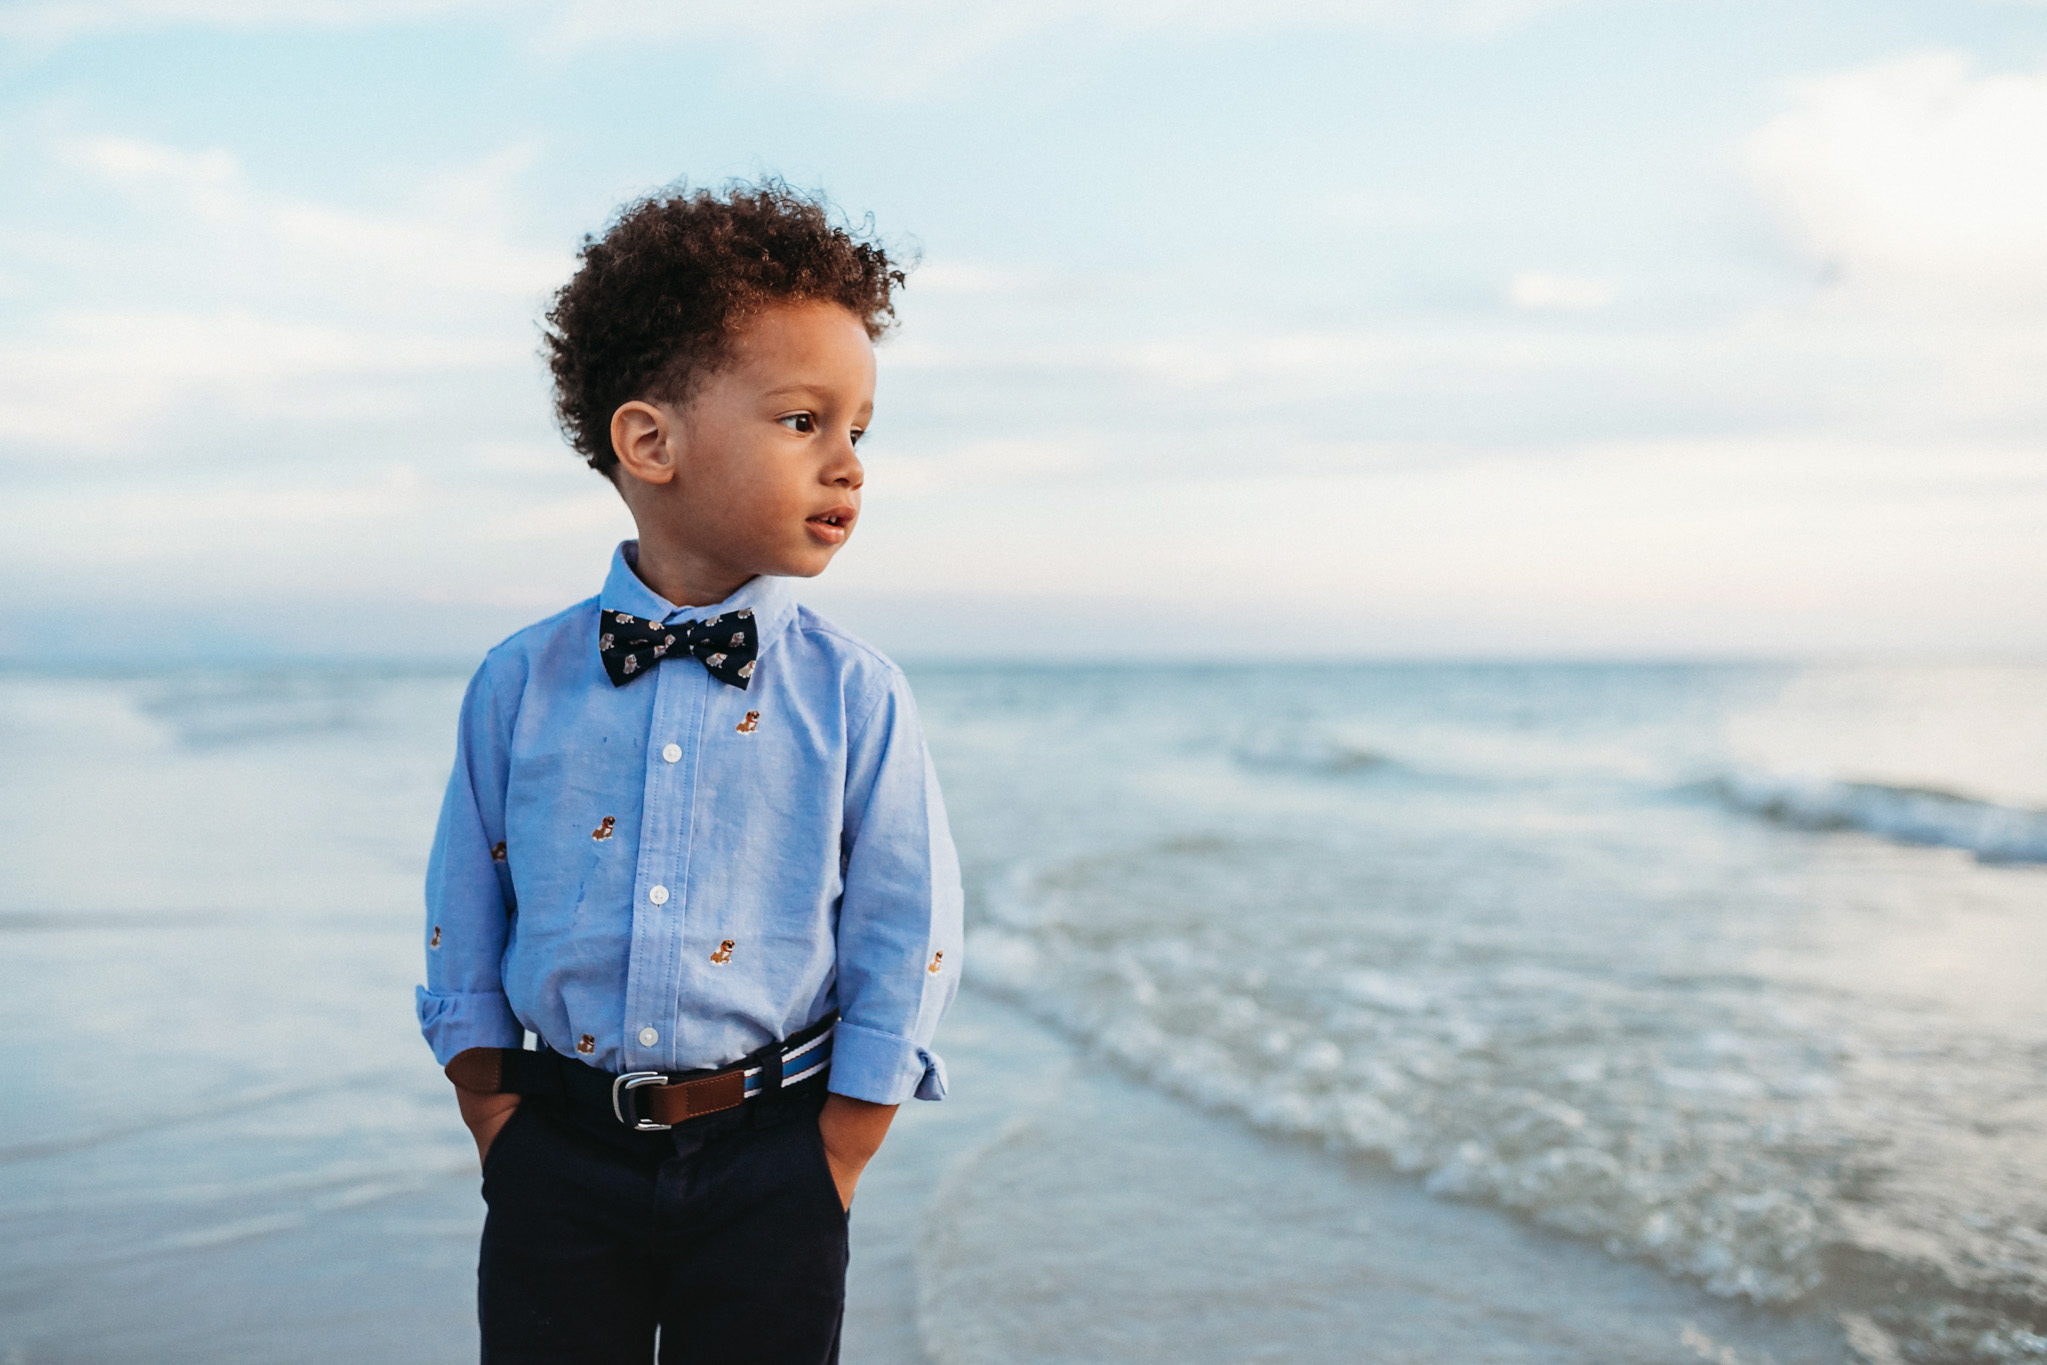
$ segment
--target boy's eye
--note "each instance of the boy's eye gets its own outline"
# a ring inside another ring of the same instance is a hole
[[[865,435],[864,429],[854,429],[850,435],[850,440],[852,444],[857,445]]]
[[[809,434],[815,431],[815,422],[812,414],[804,411],[787,415],[777,419],[780,423],[801,434]]]

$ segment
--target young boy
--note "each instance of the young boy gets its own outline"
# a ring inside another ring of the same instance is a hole
[[[786,580],[820,574],[849,536],[860,512],[863,470],[855,448],[872,417],[875,340],[893,320],[892,291],[903,282],[883,251],[834,225],[824,204],[774,184],[651,198],[626,207],[555,300],[547,337],[562,426],[579,453],[618,488],[639,533],[617,549],[600,595],[514,635],[488,655],[469,687],[428,874],[427,985],[417,993],[421,1028],[452,1082],[485,1168],[479,1311],[485,1362],[650,1362],[700,1362],[823,1362],[837,1359],[851,1198],[901,1101],[943,1098],[944,1070],[929,1048],[959,976],[962,902],[956,856],[908,687],[893,663],[792,601]]]

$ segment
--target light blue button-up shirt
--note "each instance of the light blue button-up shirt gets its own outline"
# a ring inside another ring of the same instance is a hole
[[[784,579],[756,578],[719,605],[678,610],[636,576],[636,542],[619,547],[601,595],[518,633],[488,654],[463,699],[454,765],[427,873],[427,983],[416,995],[421,1029],[441,1064],[470,1046],[517,1047],[528,1028],[552,1049],[608,1072],[721,1067],[838,1009],[829,1089],[874,1103],[943,1098],[946,1079],[931,1042],[959,981],[963,909],[958,863],[908,683],[891,661],[794,602]],[[758,628],[758,664],[745,691],[718,681],[684,655],[619,688],[608,679],[597,651],[601,609],[675,622],[750,609]]]

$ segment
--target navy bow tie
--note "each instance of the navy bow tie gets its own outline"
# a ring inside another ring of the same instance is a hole
[[[667,659],[687,654],[701,661],[713,678],[743,690],[748,687],[758,649],[751,609],[673,625],[637,618],[625,612],[606,609],[600,612],[598,645],[601,659],[614,686],[623,686]]]

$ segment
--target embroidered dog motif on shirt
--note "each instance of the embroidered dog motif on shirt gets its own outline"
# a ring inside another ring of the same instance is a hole
[[[736,942],[730,939],[726,939],[721,942],[720,948],[709,956],[712,963],[721,965],[729,962]]]
[[[440,946],[442,937],[441,927],[435,924],[428,946],[431,949],[436,949]]]
[[[595,1041],[594,1036],[586,1033],[579,1040],[576,1047],[578,1053],[584,1055],[593,1055],[595,1050]]]
[[[500,841],[492,848],[491,855],[494,862],[507,862],[507,842]]]
[[[592,839],[598,841],[608,840],[613,836],[615,825],[615,818],[611,816],[604,816],[601,821],[599,827],[592,832]]]
[[[926,971],[932,974],[938,974],[942,971],[943,950],[936,950]]]
[[[737,732],[749,734],[754,733],[757,729],[760,716],[760,711],[748,711],[744,719],[735,726]]]

